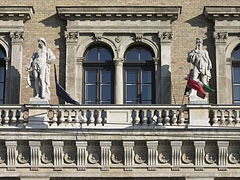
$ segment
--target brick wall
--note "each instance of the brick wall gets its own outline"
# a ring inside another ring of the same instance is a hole
[[[173,0],[169,1],[163,0],[114,0],[103,0],[99,1],[95,0],[44,0],[9,0],[5,1],[1,1],[0,5],[14,5],[18,6],[23,5],[34,6],[35,13],[30,21],[25,22],[25,38],[23,46],[23,70],[27,65],[33,51],[37,48],[37,39],[40,37],[44,37],[48,43],[48,47],[52,49],[57,58],[57,62],[56,63],[60,70],[60,83],[64,85],[65,57],[65,41],[63,35],[64,29],[65,31],[66,22],[60,19],[56,13],[56,6],[71,5],[71,6],[78,5],[157,5],[182,6],[182,12],[179,18],[172,23],[172,29],[174,33],[174,36],[172,44],[172,84],[173,104],[175,99],[177,104],[181,103],[181,101],[186,83],[184,79],[189,70],[189,65],[186,60],[187,52],[195,46],[195,37],[201,37],[204,41],[204,47],[208,50],[214,66],[215,65],[214,42],[212,37],[213,27],[213,23],[205,19],[203,12],[204,6],[240,5],[240,0],[203,0],[199,1],[195,0]],[[22,79],[21,103],[28,103],[29,99],[32,95],[32,88],[25,88],[27,84],[25,79]],[[51,69],[51,99],[50,103],[54,104],[59,103],[55,93],[55,88],[53,72],[53,66]],[[215,77],[214,79],[215,69],[212,71],[213,77],[210,82],[210,85],[215,89]],[[215,103],[215,93],[210,94],[210,102]],[[28,74],[24,69],[23,71],[23,77]]]

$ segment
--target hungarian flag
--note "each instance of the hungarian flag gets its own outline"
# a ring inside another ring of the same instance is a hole
[[[192,79],[192,71],[191,69],[187,83],[187,86],[186,86],[184,95],[186,95],[186,93],[192,89],[196,90],[197,91],[197,95],[202,98],[204,99],[206,95],[205,91],[203,90],[203,86],[198,82]]]
[[[71,97],[64,89],[57,81],[57,77],[55,63],[54,65],[55,78],[56,88],[56,92],[57,96],[61,98],[65,101],[72,104],[79,105],[81,105]]]

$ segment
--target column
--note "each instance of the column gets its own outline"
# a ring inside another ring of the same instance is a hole
[[[161,65],[160,58],[158,57],[154,58],[153,57],[154,64],[155,68],[154,66],[155,76],[155,93],[156,91],[155,95],[156,93],[155,100],[156,104],[161,104],[161,82],[160,84],[161,80]]]
[[[77,68],[76,73],[77,73],[76,78],[76,85],[77,89],[76,94],[76,100],[81,104],[82,104],[83,94],[82,95],[83,90],[82,92],[83,80],[83,65],[84,57],[80,57],[76,59],[77,64]]]
[[[158,145],[158,141],[147,141],[148,155],[148,170],[151,171],[156,171],[157,159],[158,154],[157,149]]]
[[[62,170],[63,160],[63,150],[64,142],[62,141],[53,141],[52,143],[54,155],[54,170],[60,171]]]
[[[204,159],[205,153],[204,149],[205,145],[205,141],[194,141],[195,151],[195,170],[198,171],[203,171]]]
[[[87,141],[76,141],[77,153],[77,170],[80,171],[84,171],[86,170],[87,154],[86,150],[87,148]]]
[[[31,170],[36,171],[38,171],[38,167],[40,164],[40,150],[41,142],[39,141],[29,141],[30,151],[30,158]]]
[[[219,141],[217,142],[218,146],[218,151],[219,149],[218,156],[218,160],[219,170],[222,171],[226,171],[227,169],[226,165],[227,167],[228,158],[228,150],[229,142],[227,141]]]
[[[123,104],[123,59],[119,58],[114,58],[115,70],[115,80],[114,87],[115,85],[114,90],[115,90],[114,94],[114,98],[115,104]]]
[[[10,90],[9,95],[8,101],[7,103],[15,104],[19,104],[21,101],[21,83],[22,65],[22,48],[24,36],[24,32],[22,31],[17,31],[15,32],[10,32],[11,44],[12,44],[11,51],[11,65],[9,71],[10,69],[9,75],[10,73],[10,77],[9,92]]]
[[[171,141],[172,153],[172,170],[175,171],[179,171],[179,167],[181,164],[181,151],[182,141]]]
[[[65,32],[66,44],[66,90],[71,96],[74,100],[76,98],[76,94],[77,88],[76,84],[77,76],[77,70],[76,57],[77,41],[80,33],[71,31],[67,31]]]
[[[228,36],[227,32],[216,32],[214,33],[216,52],[216,86],[217,100],[217,104],[230,104],[232,99],[232,97],[229,97],[227,93],[227,89],[229,88],[224,88],[222,87],[227,87],[227,83],[226,60],[226,53],[225,55],[226,41]]]
[[[16,167],[16,155],[17,141],[6,141],[5,143],[7,150],[7,167],[8,165],[7,170],[10,171],[15,171]]]
[[[106,171],[108,171],[110,168],[110,149],[112,144],[111,141],[100,141],[101,153],[101,170]]]
[[[133,149],[134,145],[134,141],[123,141],[124,153],[124,164],[125,166],[124,170],[127,171],[132,171],[133,162],[135,161],[133,161],[134,155]]]
[[[161,104],[171,104],[171,64],[171,41],[173,37],[173,33],[171,32],[164,32],[161,34],[159,34],[161,50],[161,78],[160,84],[161,86]],[[156,82],[157,85],[160,82]]]

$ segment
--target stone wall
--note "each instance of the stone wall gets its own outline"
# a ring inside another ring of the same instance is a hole
[[[178,19],[172,23],[172,28],[174,35],[171,52],[172,60],[172,103],[180,103],[183,95],[186,82],[184,79],[189,69],[189,65],[186,60],[188,50],[194,48],[196,37],[202,37],[205,47],[208,51],[214,67],[215,61],[215,53],[214,40],[212,36],[213,28],[213,23],[207,20],[206,19],[203,14],[203,10],[204,6],[240,5],[239,0],[227,0],[223,1],[215,0],[204,0],[200,1],[182,0],[174,0],[170,1],[160,0],[156,0],[152,1],[148,0],[120,0],[116,1],[108,0],[101,1],[91,0],[60,0],[56,1],[52,0],[45,1],[31,0],[24,0],[20,1],[14,0],[10,0],[6,1],[1,1],[0,6],[34,6],[35,13],[31,20],[25,22],[24,28],[25,32],[23,47],[23,71],[21,97],[20,103],[28,103],[29,99],[32,95],[32,89],[30,88],[25,89],[27,84],[24,78],[28,73],[24,70],[27,65],[32,53],[37,47],[37,39],[40,37],[44,37],[48,41],[48,45],[53,51],[57,58],[57,67],[60,73],[60,82],[64,87],[65,83],[65,61],[66,57],[65,52],[65,44],[64,33],[66,22],[60,19],[56,13],[56,6],[65,6],[102,5],[110,6],[119,5],[134,5],[167,6],[182,6],[182,12]],[[53,72],[53,66],[51,69],[51,88],[50,90],[52,94],[50,103],[57,104],[58,100],[55,93],[55,88]],[[213,77],[210,82],[211,88],[216,88],[214,75],[215,73],[215,69],[212,70]],[[216,102],[215,93],[211,93],[210,96],[210,102],[214,103]]]

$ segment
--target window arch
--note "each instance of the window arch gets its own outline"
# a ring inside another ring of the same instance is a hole
[[[84,57],[85,59],[83,64],[84,70],[84,82],[83,80],[84,86],[84,93],[83,100],[84,104],[111,104],[114,102],[113,97],[113,83],[114,77],[113,54],[110,48],[109,47],[102,44],[97,44],[90,46],[86,51]]]
[[[154,69],[153,56],[153,52],[148,47],[141,45],[133,45],[135,46],[130,46],[127,50],[125,54],[124,69],[124,95],[125,103],[128,104],[150,104],[154,103]]]
[[[5,60],[6,54],[5,50],[0,44],[0,104],[3,104],[4,102],[5,88],[5,84],[6,68],[6,64]]]
[[[236,104],[240,104],[240,43],[239,45],[235,47],[231,54],[232,62],[232,76],[233,92],[233,103]]]

